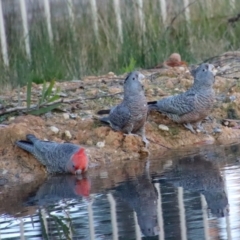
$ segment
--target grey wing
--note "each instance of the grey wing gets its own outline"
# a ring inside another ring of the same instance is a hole
[[[131,115],[129,110],[127,106],[123,105],[120,104],[112,109],[109,116],[109,120],[110,120],[112,124],[120,128],[120,129],[124,128],[127,123],[128,123],[131,117]]]
[[[175,114],[180,116],[188,113],[191,112],[195,109],[195,104],[196,94],[191,92],[185,92],[185,93],[175,96],[168,97],[158,101],[157,106],[160,112],[167,114]]]
[[[54,159],[58,160],[59,159],[63,159],[67,158],[68,159],[72,154],[78,150],[79,150],[79,146],[73,144],[67,143],[59,144],[61,143],[51,143],[53,144],[46,145],[46,146],[42,148],[42,153],[44,150],[45,157],[48,159]]]

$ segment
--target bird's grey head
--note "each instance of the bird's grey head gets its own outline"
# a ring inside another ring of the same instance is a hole
[[[194,77],[194,85],[196,85],[206,87],[211,87],[214,83],[215,79],[214,77],[215,73],[214,70],[214,66],[212,64],[204,63],[197,68],[193,71],[192,72],[192,73]]]
[[[137,94],[141,92],[143,92],[144,88],[142,82],[145,76],[139,72],[135,71],[130,73],[129,73],[124,82],[124,90],[125,94],[127,92],[133,94]]]

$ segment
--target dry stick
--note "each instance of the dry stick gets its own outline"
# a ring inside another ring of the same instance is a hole
[[[173,25],[174,21],[183,13],[187,10],[186,9],[199,0],[196,0],[190,3],[186,6],[179,12],[173,17],[168,27],[168,28]]]
[[[11,113],[16,112],[22,111],[25,112],[25,111],[27,112],[38,109],[43,108],[41,107],[51,106],[58,103],[66,103],[68,104],[79,101],[91,100],[108,97],[112,97],[119,94],[121,94],[124,92],[120,92],[113,94],[109,95],[97,96],[96,97],[84,98],[81,97],[73,99],[67,100],[65,100],[62,98],[53,102],[48,103],[44,103],[40,105],[33,105],[29,107],[31,108],[23,107],[17,107],[6,109],[0,111],[0,116]]]

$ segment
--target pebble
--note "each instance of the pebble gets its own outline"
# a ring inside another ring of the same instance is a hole
[[[108,172],[104,171],[102,172],[100,172],[100,178],[107,178],[108,176]]]
[[[213,129],[213,133],[221,133],[222,132],[221,128],[217,127],[216,127],[214,128]]]
[[[77,118],[77,114],[72,113],[70,114],[69,115],[71,119],[76,119]]]
[[[48,118],[54,117],[53,116],[52,112],[47,112],[46,114],[45,112],[45,117]]]
[[[232,95],[233,96],[229,96],[230,101],[232,102],[236,100],[236,96]]]
[[[101,142],[97,142],[96,146],[100,148],[103,148],[105,145],[105,141]]]
[[[2,186],[6,184],[7,183],[7,179],[0,179],[0,186]]]
[[[53,126],[51,126],[50,129],[53,133],[58,134],[59,133],[59,129],[57,127]]]
[[[68,113],[63,113],[63,118],[66,120],[68,120],[70,117]]]
[[[72,139],[72,136],[69,130],[67,130],[63,133],[65,133],[65,135],[68,139]]]
[[[168,126],[161,124],[157,127],[160,129],[164,131],[169,131],[169,130]]]
[[[228,126],[229,125],[229,121],[223,121],[223,125]]]
[[[9,117],[8,120],[11,121],[15,120],[15,117]]]
[[[62,92],[58,93],[58,96],[63,97],[67,97],[69,95],[65,94],[67,93]]]
[[[8,170],[4,169],[2,171],[2,175],[6,175],[4,174],[8,173]]]

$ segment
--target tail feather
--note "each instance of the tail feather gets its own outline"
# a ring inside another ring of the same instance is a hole
[[[111,124],[108,117],[102,117],[104,118],[100,118],[100,121],[105,124],[110,125]]]
[[[37,140],[39,140],[35,137],[36,136],[32,134],[28,134],[27,133],[26,138],[29,142],[33,143]]]
[[[110,109],[106,109],[108,110],[101,110],[96,113],[99,115],[109,114],[110,113]]]
[[[156,101],[152,101],[147,103],[148,105],[148,110],[151,111],[151,110],[156,111],[156,110],[159,111],[159,109],[158,102]]]
[[[15,144],[19,147],[25,150],[26,151],[31,153],[34,154],[34,150],[33,143],[32,143],[28,141],[20,140],[21,141],[16,141]]]
[[[146,104],[151,105],[157,104],[157,101],[151,101]]]

